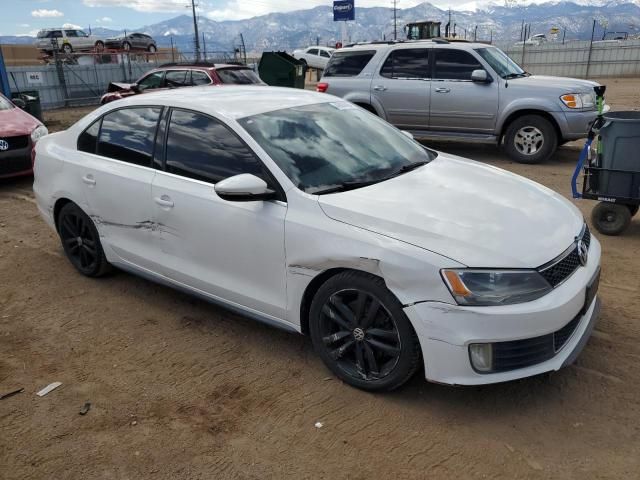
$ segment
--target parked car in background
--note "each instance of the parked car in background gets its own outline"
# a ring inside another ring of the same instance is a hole
[[[515,45],[524,45],[522,44],[529,45],[537,46],[542,45],[548,43],[548,40],[545,34],[536,34],[531,36],[527,39],[528,40],[515,42],[514,46]]]
[[[59,51],[69,54],[75,51],[84,51],[94,49],[101,52],[105,46],[104,40],[96,36],[90,35],[82,30],[76,29],[61,28],[53,29],[44,29],[38,32],[35,46],[39,49],[48,53],[52,53],[54,48],[54,44],[58,46]]]
[[[269,324],[310,335],[314,348],[330,370],[345,382],[367,390],[389,390],[401,386],[423,365],[426,378],[442,384],[471,385],[501,382],[557,370],[573,362],[589,339],[599,314],[598,286],[601,250],[578,209],[560,194],[510,172],[428,149],[379,118],[338,97],[290,88],[240,86],[231,88],[195,88],[142,95],[98,108],[67,130],[41,139],[36,148],[34,191],[39,213],[59,235],[66,256],[79,273],[96,278],[114,266],[193,294]]]
[[[194,86],[210,85],[243,84],[265,85],[259,77],[251,68],[242,65],[222,64],[215,64],[203,62],[196,63],[172,63],[163,65],[150,71],[134,83],[110,82],[107,91],[101,98],[101,104],[129,96],[160,89],[167,89]]]
[[[42,123],[22,109],[26,106],[23,101],[18,99],[11,101],[0,93],[0,178],[32,174],[32,149],[39,139],[48,133],[47,129]]]
[[[550,157],[561,143],[585,137],[597,114],[594,87],[596,82],[571,78],[531,75],[521,68],[499,48],[480,43],[450,43],[445,40],[424,40],[414,42],[361,44],[341,49],[334,53],[317,86],[318,91],[334,94],[357,104],[395,125],[412,133],[416,138],[491,143],[503,146],[511,159],[523,163],[538,163]]]
[[[297,49],[293,51],[292,56],[301,61],[309,67],[319,69],[325,69],[333,53],[336,49],[329,47],[313,46],[305,49]]]
[[[124,33],[118,36],[105,39],[105,46],[110,49],[121,49],[127,51],[134,49],[135,50],[144,50],[154,54],[157,50],[157,46],[155,40],[149,35],[142,33],[134,33],[124,34]]]

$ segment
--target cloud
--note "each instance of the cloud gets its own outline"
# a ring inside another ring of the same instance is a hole
[[[144,12],[182,12],[186,11],[187,1],[183,0],[83,0],[83,4],[89,7],[119,7],[130,8],[137,11]]]
[[[113,21],[111,17],[108,17],[107,16],[100,18],[96,19],[96,22],[99,23],[110,23]]]
[[[45,9],[38,9],[32,11],[31,14],[34,17],[43,18],[60,17],[64,16],[63,12],[60,11],[55,9],[51,10]]]
[[[23,24],[18,25],[23,28],[27,28],[30,27],[30,24],[23,23]]]
[[[66,23],[62,25],[63,30],[64,29],[74,29],[76,30],[81,29],[84,27],[70,23]]]

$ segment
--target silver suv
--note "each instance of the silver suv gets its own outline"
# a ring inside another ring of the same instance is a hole
[[[318,91],[340,96],[382,117],[397,127],[412,133],[417,139],[456,140],[503,145],[511,159],[523,163],[538,163],[550,157],[560,144],[585,137],[591,123],[596,117],[594,82],[570,78],[531,75],[523,70],[499,48],[479,43],[448,42],[444,40],[357,44],[341,49],[334,53],[317,87]]]

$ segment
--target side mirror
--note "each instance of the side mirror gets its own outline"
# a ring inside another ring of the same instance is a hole
[[[26,107],[26,103],[23,99],[19,98],[14,98],[13,100],[12,98],[12,103],[17,107],[24,110]]]
[[[401,130],[402,134],[403,134],[409,138],[413,140],[414,138],[413,134],[410,132],[405,130]]]
[[[241,202],[270,200],[276,198],[276,192],[268,188],[265,181],[251,174],[240,174],[225,179],[216,183],[214,188],[217,195],[221,198],[228,201],[237,201]]]
[[[471,72],[471,80],[474,82],[483,83],[487,83],[491,80],[484,69],[478,69]]]

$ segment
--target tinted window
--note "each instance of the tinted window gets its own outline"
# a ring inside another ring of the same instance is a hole
[[[441,79],[470,80],[472,71],[478,69],[483,69],[482,65],[469,53],[461,50],[446,49],[448,50],[438,50],[436,54],[436,61],[434,78]]]
[[[337,52],[332,55],[324,74],[324,76],[336,76],[345,77],[358,75],[366,66],[374,55],[376,51],[348,51],[346,52]]]
[[[320,56],[328,58],[330,58],[330,56],[329,52],[322,50],[320,50]]]
[[[149,89],[161,88],[163,84],[163,80],[164,72],[155,72],[145,77],[140,81],[138,83],[138,88],[142,91]]]
[[[169,88],[182,87],[190,85],[190,76],[188,70],[171,70],[166,72],[165,77],[165,86]]]
[[[201,71],[192,71],[191,74],[192,78],[191,83],[192,81],[192,85],[206,85],[211,83],[209,76],[205,73]]]
[[[81,37],[88,37],[89,35],[85,32],[81,30],[77,31],[78,36]]]
[[[76,37],[78,36],[77,31],[73,30],[65,30],[66,36],[69,37]]]
[[[138,165],[151,166],[156,127],[161,110],[159,107],[145,107],[141,108],[131,108],[118,110],[104,116],[100,133],[97,153],[100,155]]]
[[[219,69],[217,73],[222,83],[235,84],[261,84],[262,82],[260,78],[250,69]]]
[[[190,178],[214,183],[231,176],[243,173],[250,173],[266,180],[260,160],[226,127],[215,119],[198,113],[180,110],[174,110],[171,117],[166,147],[166,171],[172,173]]]
[[[92,124],[83,132],[79,135],[77,146],[78,150],[90,153],[96,153],[96,145],[97,139],[100,129],[101,119],[99,119]]]
[[[383,77],[394,78],[430,78],[429,65],[428,49],[402,49],[391,52],[384,63],[380,73]]]
[[[318,49],[309,49],[308,51],[307,49],[307,54],[316,55],[318,55]]]

